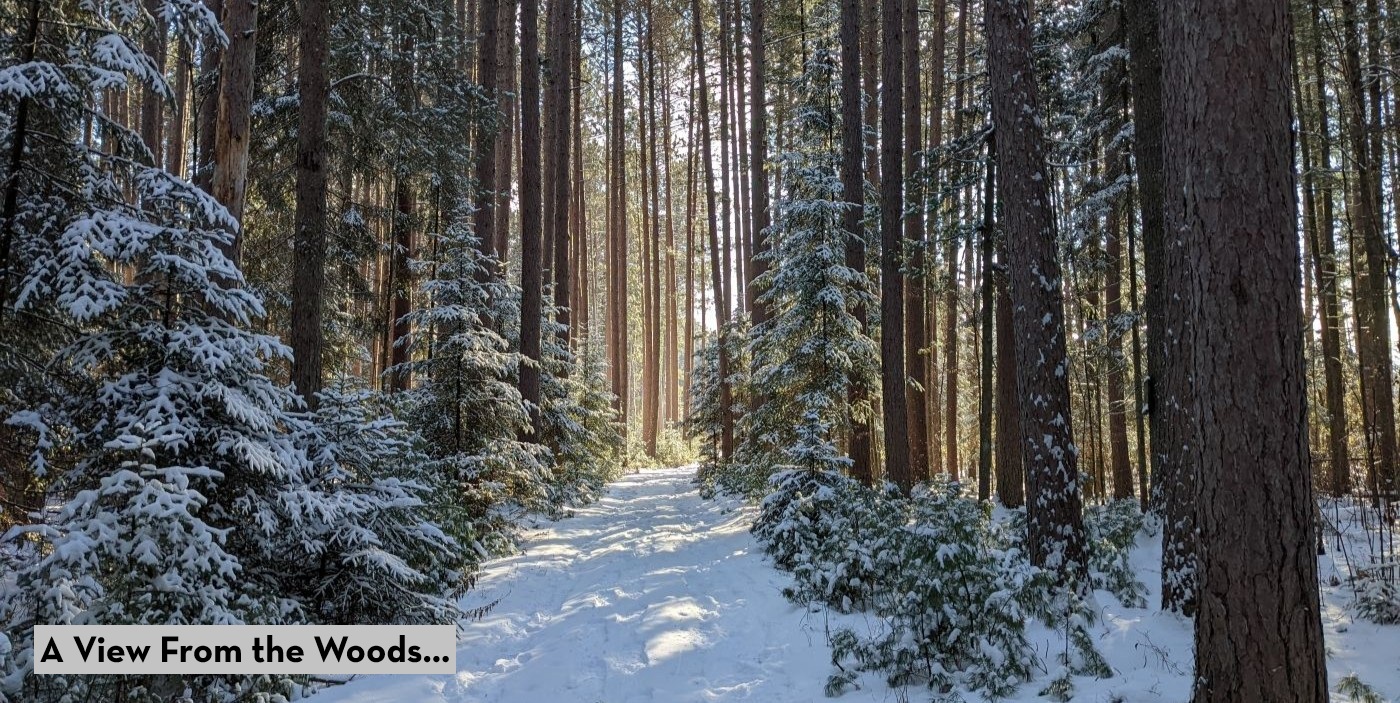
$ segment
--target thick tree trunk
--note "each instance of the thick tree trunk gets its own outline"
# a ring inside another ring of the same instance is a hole
[[[1078,485],[1077,453],[1072,436],[1062,285],[1056,246],[1056,226],[1051,202],[1032,53],[1027,0],[989,0],[986,7],[989,76],[999,173],[997,184],[1008,238],[1009,266],[1019,388],[1021,395],[1022,438],[1032,511],[1028,515],[1028,550],[1033,564],[1050,568],[1083,585],[1086,568],[1081,496]]]
[[[330,24],[328,14],[329,0],[301,0],[299,31],[300,47],[298,73],[299,117],[297,131],[295,210],[290,344],[293,354],[291,380],[297,391],[310,406],[314,407],[323,382],[322,361],[324,333],[323,319],[327,216],[327,123],[329,85],[326,70]]]
[[[1314,545],[1314,507],[1308,458],[1293,164],[1288,4],[1280,0],[1187,0],[1165,6],[1162,14],[1163,82],[1166,192],[1184,194],[1166,201],[1167,228],[1180,233],[1181,247],[1173,247],[1167,259],[1169,279],[1187,283],[1179,291],[1195,323],[1190,329],[1188,369],[1196,390],[1190,397],[1197,438],[1192,446],[1199,472],[1196,513],[1201,535],[1194,702],[1328,701]]]
[[[865,231],[862,223],[865,195],[865,179],[862,170],[864,143],[861,98],[861,36],[860,0],[841,0],[840,30],[842,72],[841,76],[842,146],[841,174],[844,199],[847,205],[842,216],[842,225],[846,234],[845,265],[854,271],[863,273],[866,269]],[[852,463],[852,475],[866,485],[874,485],[872,458],[869,389],[859,383],[852,383],[847,389],[847,400],[850,407],[850,440],[848,450]],[[869,334],[867,312],[863,304],[855,303],[852,313],[861,323],[863,332]]]

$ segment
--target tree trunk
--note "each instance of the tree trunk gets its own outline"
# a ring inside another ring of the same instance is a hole
[[[327,123],[329,88],[326,70],[330,24],[328,14],[329,0],[301,0],[299,29],[300,49],[298,72],[299,117],[297,131],[295,210],[290,344],[293,354],[291,380],[297,391],[313,409],[323,382],[322,363],[324,332],[323,318],[327,219]]]
[[[578,236],[570,231],[570,208],[573,202],[571,190],[571,143],[572,71],[571,56],[578,37],[573,31],[575,25],[572,15],[575,0],[551,0],[547,12],[548,59],[545,67],[547,84],[544,113],[547,127],[545,149],[549,170],[543,177],[545,192],[543,203],[545,238],[553,243],[554,304],[557,322],[567,328],[571,319],[571,235]]]
[[[543,306],[541,168],[541,140],[538,29],[538,0],[520,0],[520,94],[518,102],[521,118],[520,211],[521,215],[521,282],[522,294],[520,327],[521,351],[527,361],[519,366],[519,384],[522,398],[531,408],[532,425],[538,433],[539,423],[541,346]]]
[[[1149,415],[1153,504],[1163,519],[1162,608],[1190,615],[1194,608],[1195,579],[1194,474],[1185,448],[1190,440],[1181,403],[1182,376],[1174,372],[1186,351],[1181,346],[1186,322],[1178,305],[1172,305],[1173,290],[1169,288],[1164,265],[1166,232],[1163,217],[1162,59],[1158,28],[1158,0],[1131,0],[1129,34],[1134,112],[1134,153],[1139,183],[1146,293],[1145,310],[1148,329],[1146,411]]]
[[[497,255],[495,237],[496,147],[500,125],[485,120],[476,129],[475,157],[476,161],[475,175],[477,192],[475,202],[474,224],[479,250],[484,256],[493,257]],[[477,76],[483,92],[488,99],[499,100],[498,88],[499,8],[499,0],[481,0],[478,9],[481,37],[477,44],[478,59]],[[479,275],[484,282],[498,273],[484,266]],[[504,117],[498,109],[495,114],[497,122]]]
[[[698,66],[699,94],[699,116],[701,127],[701,145],[704,175],[711,256],[711,275],[715,301],[716,320],[718,325],[718,365],[721,424],[721,460],[733,457],[734,442],[733,419],[730,411],[732,394],[728,381],[729,365],[727,345],[728,310],[721,299],[722,284],[720,252],[718,238],[717,210],[714,189],[709,184],[714,184],[714,163],[712,151],[707,79],[703,68],[705,64],[704,41],[699,0],[691,0],[692,24],[694,43],[694,62]]]
[[[882,178],[880,183],[881,281],[881,347],[885,453],[885,475],[907,493],[913,486],[916,479],[910,464],[905,392],[906,383],[903,338],[903,277],[901,272],[903,237],[902,223],[904,174],[902,169],[903,111],[903,17],[905,0],[882,0],[881,114],[880,149]]]
[[[1190,396],[1196,439],[1192,447],[1199,473],[1196,514],[1201,536],[1194,702],[1328,701],[1314,543],[1314,506],[1308,457],[1293,163],[1288,4],[1279,0],[1187,0],[1164,7],[1162,15],[1163,82],[1166,192],[1184,194],[1166,201],[1167,230],[1180,233],[1181,247],[1172,247],[1167,260],[1169,279],[1187,282],[1179,291],[1194,321],[1186,363],[1196,391]]]
[[[1056,224],[1052,210],[1031,45],[1027,0],[989,0],[986,7],[989,76],[999,173],[997,184],[1008,238],[1009,267],[1016,345],[1018,385],[1021,395],[1022,438],[1032,506],[1028,519],[1028,550],[1033,564],[1052,569],[1082,586],[1087,578],[1081,497],[1078,485],[1077,451],[1073,443],[1061,278],[1056,247]]]
[[[1025,506],[1025,473],[1020,411],[1021,397],[1018,386],[1015,339],[1008,271],[1007,238],[1004,231],[996,237],[998,268],[996,279],[996,309],[995,313],[996,359],[996,493],[1003,506],[1013,508]]]
[[[984,502],[990,500],[993,451],[992,441],[993,385],[993,333],[994,303],[992,265],[995,235],[995,152],[989,148],[986,182],[984,189],[983,220],[980,235],[980,253],[982,269],[980,322],[981,326],[980,342],[979,409],[978,500]]]
[[[241,262],[242,220],[246,196],[248,160],[251,135],[251,110],[253,98],[258,0],[226,0],[223,27],[229,41],[221,59],[217,124],[213,160],[212,194],[240,224],[230,241],[220,247],[226,257],[236,265]]]
[[[612,201],[609,238],[611,254],[609,264],[609,346],[612,351],[612,385],[619,422],[626,435],[628,408],[628,322],[626,313],[627,293],[627,257],[626,176],[624,141],[623,29],[621,0],[613,0],[613,68],[611,109],[612,155],[613,177],[609,195]]]
[[[841,174],[844,200],[847,205],[842,216],[842,226],[846,234],[845,265],[853,271],[863,273],[866,269],[865,231],[862,222],[865,194],[865,179],[862,170],[862,159],[865,148],[863,130],[861,96],[861,30],[860,0],[841,0],[840,27],[842,72],[841,76],[842,146]],[[857,381],[847,388],[847,400],[850,407],[850,441],[848,450],[852,463],[852,475],[869,487],[875,479],[872,465],[869,390]],[[864,305],[858,302],[853,307],[852,313],[861,324],[863,333],[869,334],[867,312]]]
[[[903,15],[903,87],[905,106],[903,155],[905,182],[909,187],[909,199],[915,203],[904,222],[905,245],[911,257],[908,268],[911,274],[905,282],[904,321],[905,331],[904,352],[909,379],[904,388],[905,392],[910,471],[915,482],[929,479],[927,400],[925,396],[928,379],[924,354],[927,343],[925,330],[926,304],[924,292],[923,189],[919,186],[922,115],[921,111],[918,0],[906,0]]]

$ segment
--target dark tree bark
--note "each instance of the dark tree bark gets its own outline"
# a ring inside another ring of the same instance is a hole
[[[1190,615],[1194,609],[1195,578],[1194,473],[1185,448],[1191,439],[1185,428],[1188,420],[1181,402],[1183,376],[1178,361],[1187,351],[1181,346],[1187,322],[1179,305],[1174,305],[1164,266],[1166,231],[1164,227],[1162,69],[1157,0],[1130,0],[1128,37],[1132,61],[1130,66],[1134,108],[1134,153],[1139,183],[1146,295],[1145,311],[1148,330],[1147,351],[1147,404],[1151,445],[1152,503],[1163,519],[1162,608]]]
[[[989,501],[991,494],[993,454],[992,440],[993,390],[993,346],[994,293],[992,260],[995,240],[995,152],[989,149],[986,182],[984,189],[983,220],[979,239],[982,277],[981,284],[980,335],[979,414],[978,501]]]
[[[864,144],[861,97],[861,36],[860,0],[841,0],[840,28],[842,72],[841,76],[842,146],[841,174],[844,199],[847,205],[843,213],[842,226],[846,233],[845,265],[856,272],[866,271],[865,233],[862,223],[865,181],[862,167]],[[847,400],[851,409],[849,454],[852,461],[852,475],[866,485],[872,485],[874,481],[871,451],[870,407],[869,390],[860,383],[852,383],[847,390]],[[865,306],[857,302],[851,313],[861,322],[863,331],[869,333]]]
[[[213,161],[212,194],[241,224],[246,197],[248,160],[251,135],[251,110],[253,97],[258,7],[256,0],[229,0],[225,3],[223,27],[229,41],[221,59],[217,123]],[[235,266],[241,262],[242,224],[229,243],[220,247]]]
[[[500,128],[499,124],[481,123],[476,130],[476,192],[474,221],[479,250],[486,256],[495,256],[496,154],[497,137]],[[477,46],[477,79],[485,96],[498,100],[497,70],[499,41],[499,0],[480,0],[478,10],[481,36]],[[496,273],[483,268],[480,275],[484,281]],[[497,110],[497,121],[506,118]]]
[[[200,72],[196,87],[196,106],[194,130],[195,142],[193,173],[195,185],[208,193],[212,193],[213,167],[214,150],[218,120],[218,108],[220,89],[220,66],[224,49],[211,41],[207,40],[202,43],[200,53]],[[214,17],[221,17],[223,13],[223,0],[204,0],[204,4]]]
[[[766,165],[768,130],[767,125],[765,21],[767,13],[765,0],[750,0],[751,14],[750,28],[752,115],[750,156],[751,162],[749,169],[752,185],[750,194],[752,251],[747,273],[749,307],[753,324],[758,326],[769,318],[767,306],[758,301],[758,293],[752,282],[768,270],[766,257],[769,249],[767,230],[771,223]],[[762,394],[757,392],[751,402],[756,404],[762,401]]]
[[[540,394],[541,330],[543,307],[541,169],[541,142],[538,25],[538,0],[520,0],[520,64],[521,68],[519,105],[521,116],[520,210],[521,214],[521,280],[522,294],[520,327],[521,351],[528,361],[520,365],[519,385],[522,398],[531,408],[532,425],[538,432]]]
[[[148,88],[143,88],[140,107],[140,133],[143,143],[153,156],[152,163],[158,167],[164,163],[162,137],[164,122],[162,111],[162,99],[159,93]],[[167,59],[167,40],[165,23],[159,20],[158,0],[145,0],[145,10],[155,19],[143,34],[142,51],[153,60],[156,70],[165,74]]]
[[[1006,234],[1000,231],[995,240],[998,264],[995,277],[996,293],[995,329],[996,345],[996,493],[1002,505],[1012,508],[1025,506],[1025,477],[1020,412],[1021,396],[1018,389],[1015,337],[1013,326],[1012,303],[1007,276],[1008,262]]]
[[[323,383],[322,362],[324,332],[323,317],[326,244],[327,156],[327,120],[329,89],[326,68],[330,24],[328,14],[329,0],[301,0],[299,29],[300,49],[298,73],[299,117],[297,131],[295,210],[290,344],[293,354],[291,381],[308,405],[314,408]]]
[[[903,337],[903,276],[901,272],[903,237],[902,223],[904,174],[902,169],[903,129],[903,17],[905,0],[882,0],[881,110],[880,149],[882,179],[880,183],[881,281],[881,347],[885,453],[884,467],[886,476],[907,493],[916,480],[910,466],[905,391],[906,382]]]
[[[498,0],[497,88],[498,104],[502,120],[495,144],[495,174],[496,184],[493,211],[495,219],[492,248],[498,258],[503,276],[510,257],[510,234],[513,175],[517,149],[521,142],[516,133],[519,123],[519,87],[518,45],[516,32],[518,0]]]
[[[1280,0],[1183,0],[1162,7],[1162,40],[1166,193],[1182,194],[1165,201],[1167,231],[1179,232],[1181,245],[1167,256],[1168,278],[1186,283],[1179,291],[1193,317],[1186,364],[1196,387],[1190,398],[1196,439],[1192,446],[1199,472],[1196,514],[1201,536],[1194,702],[1328,701],[1314,545],[1314,506],[1308,457],[1293,163],[1288,4]],[[1246,77],[1237,73],[1240,66],[1252,67]]]
[[[906,0],[903,16],[903,86],[905,109],[903,154],[905,179],[913,205],[904,221],[904,240],[910,259],[908,268],[911,274],[905,282],[904,336],[904,354],[909,378],[905,390],[910,469],[914,482],[926,480],[930,474],[927,437],[928,427],[926,389],[928,384],[927,365],[923,354],[927,345],[925,323],[927,315],[924,291],[923,188],[917,185],[921,166],[919,160],[922,137],[922,110],[920,90],[920,73],[918,0]]]
[[[548,89],[544,96],[544,117],[546,121],[545,152],[548,170],[544,175],[543,221],[546,231],[545,238],[553,243],[554,304],[558,323],[567,327],[571,320],[571,291],[570,258],[571,254],[570,207],[573,202],[571,190],[571,162],[572,52],[579,38],[574,32],[575,23],[572,16],[575,0],[550,0],[546,21],[548,44],[548,58],[544,67]]]
[[[1028,516],[1028,550],[1033,564],[1053,569],[1082,585],[1087,575],[1081,497],[1078,485],[1077,454],[1072,435],[1062,284],[1056,248],[1056,226],[1050,195],[1033,60],[1027,0],[989,0],[986,7],[989,76],[999,173],[997,185],[1008,239],[1009,267],[1021,408],[1022,438],[1030,498],[1033,507]]]

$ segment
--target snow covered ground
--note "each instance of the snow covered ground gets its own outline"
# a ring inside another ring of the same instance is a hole
[[[780,595],[789,578],[766,562],[748,531],[754,509],[729,500],[702,501],[692,483],[694,466],[644,471],[614,483],[602,501],[578,510],[576,516],[532,529],[523,554],[490,563],[466,603],[473,607],[500,599],[489,615],[467,626],[459,647],[457,675],[366,676],[316,695],[316,703],[665,703],[750,701],[791,703],[825,700],[823,686],[831,670],[824,631],[842,624],[868,628],[877,624],[863,616],[832,616],[795,607]],[[1100,621],[1094,626],[1099,648],[1118,674],[1109,680],[1075,679],[1075,700],[1096,703],[1188,700],[1192,652],[1190,622],[1152,610],[1122,608],[1108,593],[1099,593]],[[1331,682],[1353,671],[1389,701],[1400,701],[1400,629],[1353,622],[1346,610],[1345,587],[1325,592],[1324,626],[1332,659]],[[928,700],[927,690],[891,691],[879,677],[865,676],[859,689],[835,699],[844,703],[882,703]],[[1157,602],[1159,551],[1146,537],[1133,557],[1152,603]],[[1064,636],[1035,624],[1028,634],[1048,669],[1064,646]],[[1049,676],[1042,672],[1013,701],[1036,701]]]

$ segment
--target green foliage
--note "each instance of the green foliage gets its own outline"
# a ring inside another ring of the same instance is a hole
[[[1384,697],[1373,688],[1361,680],[1357,674],[1353,672],[1341,678],[1338,682],[1336,688],[1337,692],[1348,697],[1348,700],[1354,703],[1387,703]]]
[[[1089,553],[1089,570],[1092,588],[1110,591],[1125,607],[1146,608],[1146,588],[1136,575],[1129,561],[1130,552],[1144,526],[1144,517],[1136,500],[1126,499],[1086,508],[1084,517]]]

